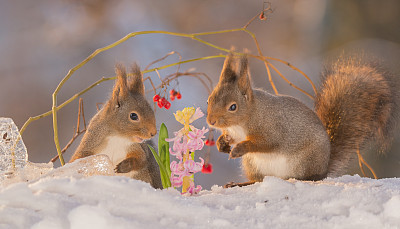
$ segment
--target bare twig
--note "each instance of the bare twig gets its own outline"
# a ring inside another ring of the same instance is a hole
[[[291,86],[307,95],[311,99],[313,100],[314,98],[313,96],[304,90],[295,85],[286,78],[273,64],[269,63],[267,64],[283,79]]]
[[[276,95],[278,95],[279,94],[273,81],[272,78],[268,64],[270,63],[266,60],[264,60],[264,64],[266,68],[268,76],[269,81]],[[245,28],[243,28],[243,31],[247,32],[253,39],[256,45],[258,52],[260,56],[263,56],[263,54],[260,47],[258,42],[254,34],[255,33],[253,33],[249,31]]]
[[[256,18],[262,16],[260,15],[264,15],[267,11],[267,14],[274,12],[273,11],[271,7],[271,3],[269,2],[264,2],[263,5],[263,9],[260,13],[256,15],[248,21],[246,25],[242,27],[244,28],[242,29],[246,29]],[[267,6],[265,9],[265,4],[267,4]]]
[[[315,94],[317,93],[317,92],[316,88],[314,84],[308,76],[302,71],[288,62],[277,58],[269,57],[263,57],[261,58],[267,59],[274,60],[282,63],[286,65],[294,70],[298,72],[305,77],[312,87]]]
[[[96,106],[97,112],[100,111],[101,107],[99,106],[104,104],[102,103],[96,103]]]
[[[366,177],[366,173],[365,173],[363,165],[361,159],[360,161],[360,157],[358,160],[359,164],[359,166],[364,177]],[[359,155],[359,152],[358,153]]]
[[[172,81],[183,76],[188,76],[197,78],[203,85],[206,89],[209,95],[211,92],[213,87],[212,86],[212,82],[209,76],[204,73],[198,72],[177,72],[179,73],[174,73],[167,76],[161,81],[165,82],[156,87],[152,87],[154,88],[145,92],[148,93],[152,91],[156,91],[157,89],[161,88],[165,85],[167,85]],[[207,85],[207,83],[199,76],[202,76],[206,78],[209,83],[209,85]],[[147,76],[145,79],[147,80]]]
[[[359,164],[361,169],[364,176],[366,176],[364,171],[363,168],[362,164],[365,164],[367,167],[371,172],[374,177],[374,179],[378,179],[377,175],[376,174],[370,165],[365,161],[360,152],[359,147],[357,150],[358,160],[359,158]]]
[[[182,57],[181,56],[178,52],[174,51],[171,51],[161,58],[157,59],[158,60],[153,61],[147,65],[144,69],[144,71],[148,70],[150,66],[151,67],[154,64],[159,62],[174,54],[180,55],[178,56],[181,58],[179,58],[181,62]]]
[[[87,128],[86,127],[86,123],[84,114],[84,110],[83,101],[81,97],[79,100],[79,107],[78,114],[76,131],[71,139],[63,149],[61,150],[61,154],[64,154],[65,152],[80,135],[86,132]],[[57,155],[51,159],[50,162],[55,162],[59,157],[59,155]],[[83,128],[84,129],[80,130],[80,127],[81,117],[83,121]]]
[[[185,33],[177,33],[165,31],[147,31],[133,32],[128,34],[119,40],[105,47],[97,49],[85,59],[77,65],[69,70],[68,72],[58,85],[52,95],[52,110],[35,117],[30,117],[25,123],[21,129],[21,135],[28,125],[33,121],[47,116],[52,115],[53,119],[54,142],[60,159],[61,165],[65,164],[62,156],[58,136],[57,111],[69,103],[95,86],[104,81],[116,78],[115,77],[107,78],[103,78],[66,101],[60,105],[57,105],[57,95],[65,83],[69,80],[73,73],[79,69],[92,59],[99,54],[116,46],[126,41],[131,38],[141,35],[152,34],[163,34],[180,37],[190,38],[213,48],[227,52],[230,52],[228,50],[198,38],[200,36],[233,32],[243,31],[249,34],[253,39],[257,47],[259,55],[263,57],[262,53],[255,35],[247,29],[251,22],[255,20],[254,16],[246,25],[241,28],[209,32],[187,34]],[[179,65],[181,64],[199,60],[212,59],[212,58],[225,57],[225,55],[218,55],[216,56],[211,56],[182,61],[157,68],[143,71],[142,74],[178,65],[178,69],[179,71]],[[269,80],[276,94],[278,93],[272,80],[267,59],[269,59],[268,57],[264,57],[264,63],[268,74]],[[270,11],[270,5],[265,9],[262,12]],[[244,53],[237,53],[242,55]],[[178,75],[178,71],[177,71],[176,75]]]
[[[80,96],[81,96],[87,92],[91,89],[105,81],[112,80],[113,80],[117,77],[103,77],[85,89],[78,93],[77,93],[73,96],[56,107],[57,111],[61,109]],[[218,58],[223,58],[227,56],[225,55],[216,55],[212,56],[209,56],[198,58],[191,59],[179,62],[166,65],[160,67],[147,70],[146,71],[142,71],[143,74],[155,71],[155,69],[161,70],[162,69],[168,68],[179,64],[182,64],[196,61],[203,60]],[[25,122],[20,131],[21,135],[24,133],[26,129],[30,124],[32,122],[48,116],[52,114],[52,110],[51,110],[41,114],[33,117],[29,117],[27,121]]]

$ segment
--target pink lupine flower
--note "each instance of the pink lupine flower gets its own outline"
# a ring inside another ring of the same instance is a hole
[[[204,164],[204,160],[200,157],[198,158],[202,161],[200,162],[195,162],[192,160],[188,160],[183,163],[185,170],[186,174],[189,175],[196,173],[202,170],[203,164]]]
[[[186,137],[185,136],[182,142],[181,140],[183,139],[176,139],[174,142],[172,150],[171,148],[169,149],[170,153],[171,154],[178,158],[180,160],[182,160],[182,156],[188,149]]]
[[[165,141],[170,142],[174,142],[174,143],[179,141],[179,142],[181,141],[183,136],[184,136],[184,134],[183,127],[182,129],[176,132],[174,132],[175,137],[173,138],[166,138]]]
[[[203,186],[198,185],[196,188],[194,182],[190,182],[190,185],[187,191],[187,193],[188,193],[192,194],[190,195],[197,194],[201,191],[202,187]]]
[[[193,152],[197,150],[201,150],[204,146],[204,141],[201,139],[206,137],[203,135],[208,132],[208,129],[205,129],[204,126],[202,130],[194,128],[193,128],[191,132],[188,133],[188,135],[189,139],[187,144],[189,149],[189,151]]]
[[[186,175],[185,169],[182,162],[178,162],[174,161],[172,163],[171,161],[170,170],[171,168],[171,173],[174,173],[174,175]]]
[[[182,129],[174,133],[175,138],[164,139],[169,142],[173,142],[173,147],[169,149],[170,153],[176,157],[180,162],[172,161],[170,165],[171,175],[170,179],[173,187],[179,187],[183,186],[182,191],[183,193],[194,194],[199,193],[202,187],[199,185],[195,187],[193,179],[194,174],[202,170],[205,161],[200,157],[201,162],[195,162],[192,158],[196,150],[200,150],[203,148],[204,144],[203,138],[205,138],[204,134],[208,132],[207,128],[198,129],[190,125],[193,121],[205,115],[198,107],[196,110],[192,107],[186,108],[181,111],[178,111],[174,114],[177,121],[178,121],[184,125]],[[185,184],[183,181],[184,176],[190,178],[185,180]]]
[[[171,183],[171,185],[174,187],[181,187],[183,183],[183,176],[176,176],[172,175],[172,172],[171,174],[171,179],[170,177]]]
[[[170,148],[169,150],[170,154],[175,156],[176,157],[180,160],[182,160],[182,155],[181,151],[174,151]]]

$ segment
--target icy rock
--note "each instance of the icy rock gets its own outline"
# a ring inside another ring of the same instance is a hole
[[[25,167],[20,169],[16,169],[11,175],[7,176],[3,176],[1,180],[1,186],[6,186],[10,184],[21,182],[30,182],[38,180],[43,178],[54,177],[69,177],[80,178],[98,175],[105,176],[111,176],[115,175],[111,161],[107,155],[95,155],[87,157],[74,161],[73,163],[69,163],[64,166],[54,169],[53,167],[53,163],[33,163],[28,161]]]
[[[24,182],[28,182],[36,180],[43,176],[47,174],[54,169],[53,167],[53,163],[49,162],[50,163],[36,163],[30,162],[28,161],[25,166],[24,168],[18,168],[11,173],[13,174],[9,173],[7,176],[2,177],[1,185],[6,186],[13,183]]]
[[[114,176],[114,168],[111,161],[107,155],[98,154],[100,155],[94,155],[87,157],[79,159],[71,163],[67,163],[67,164],[50,172],[47,176],[56,177],[61,177],[70,176],[78,178],[98,175],[105,176]]]
[[[26,165],[28,158],[27,151],[25,146],[23,142],[17,127],[11,118],[6,118],[0,117],[0,175],[2,176],[9,172],[14,170],[13,160],[15,164],[15,168],[22,168]]]

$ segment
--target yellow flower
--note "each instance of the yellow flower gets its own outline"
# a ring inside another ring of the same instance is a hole
[[[186,126],[187,124],[188,126],[190,122],[189,121],[191,117],[192,117],[195,112],[195,108],[193,107],[189,107],[185,108],[181,111],[178,110],[174,115],[177,121]]]
[[[181,111],[178,110],[174,115],[177,121],[184,125],[184,128],[181,130],[180,131],[182,134],[187,135],[190,130],[191,129],[189,124],[201,117],[204,116],[200,108],[195,109],[194,107],[189,107],[185,108]]]

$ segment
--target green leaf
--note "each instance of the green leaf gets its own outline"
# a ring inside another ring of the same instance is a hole
[[[159,156],[155,150],[152,146],[148,145],[148,146],[152,153],[155,158],[155,159],[159,166],[160,170],[160,174],[162,182],[163,188],[166,188],[171,187],[171,183],[169,178],[168,173],[164,165],[161,161],[160,157]],[[169,167],[168,168],[169,170]]]
[[[165,187],[165,177],[160,166],[160,163],[162,167],[162,164],[160,162],[160,158],[158,154],[155,152],[154,148],[149,145],[148,146],[152,153],[156,161],[159,166],[160,169],[159,170],[162,183],[163,187],[164,189]]]
[[[161,162],[162,162],[165,167],[167,171],[168,176],[169,178],[171,174],[170,167],[170,161],[169,146],[169,142],[165,141],[166,138],[168,138],[168,131],[166,125],[163,123],[162,122],[160,129],[159,135],[158,146],[160,157]]]

